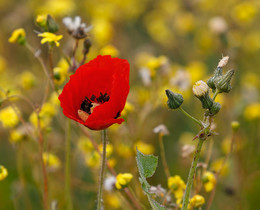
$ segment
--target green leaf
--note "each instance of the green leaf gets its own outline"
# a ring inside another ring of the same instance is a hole
[[[137,149],[137,156],[136,158],[139,171],[141,177],[144,178],[148,178],[152,176],[154,174],[158,164],[158,157],[151,155],[145,155],[142,153]]]

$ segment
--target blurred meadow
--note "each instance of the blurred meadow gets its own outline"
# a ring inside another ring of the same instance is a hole
[[[109,142],[107,150],[107,156],[110,169],[106,169],[104,196],[104,209],[137,209],[129,195],[130,193],[143,209],[151,209],[148,200],[141,187],[136,160],[136,147],[143,153],[159,156],[158,166],[154,175],[147,181],[153,186],[162,186],[157,188],[163,195],[157,195],[156,200],[169,197],[169,203],[177,203],[178,198],[167,180],[160,150],[160,141],[164,143],[165,155],[171,177],[179,176],[186,183],[196,140],[192,140],[199,133],[199,127],[179,111],[169,110],[165,90],[169,89],[182,95],[184,99],[183,108],[193,116],[203,120],[203,111],[200,101],[193,95],[192,86],[199,80],[207,81],[213,74],[222,56],[229,56],[229,61],[222,71],[234,69],[235,73],[232,79],[232,89],[228,94],[224,93],[217,96],[216,101],[222,105],[220,112],[214,117],[215,135],[205,140],[199,162],[198,177],[204,176],[207,171],[214,179],[211,183],[209,178],[196,184],[192,195],[199,194],[205,198],[205,204],[195,209],[206,209],[216,185],[210,210],[259,209],[260,181],[260,79],[260,0],[226,0],[222,2],[215,0],[124,0],[99,0],[95,1],[49,0],[44,1],[34,0],[10,1],[0,0],[0,76],[0,210],[44,209],[43,201],[44,181],[48,180],[48,209],[96,209],[96,204],[100,163],[100,155],[95,147],[102,149],[100,132],[90,130],[67,118],[63,115],[55,88],[59,94],[73,72],[74,63],[87,62],[101,54],[127,59],[130,65],[130,90],[122,117],[126,120],[121,125],[115,124],[108,129]],[[82,22],[93,28],[86,35],[91,44],[86,60],[82,59],[84,50],[83,39],[78,40],[77,50],[75,53],[75,40],[63,24],[63,18],[80,16]],[[41,44],[42,37],[37,36],[41,32],[40,22],[48,13],[59,26],[59,30],[54,34],[63,36],[58,42],[60,46],[53,45],[51,52],[51,65],[49,43]],[[125,190],[111,185],[108,178],[115,179],[115,175],[120,173],[130,173],[133,177]],[[14,30],[22,27],[25,32],[20,34],[30,46],[8,40]],[[44,71],[43,67],[53,70],[53,81],[50,82]],[[162,124],[167,128],[169,132],[153,129]],[[70,173],[70,186],[65,184]],[[234,121],[239,122],[240,126],[234,127]],[[169,209],[178,209],[178,207],[169,205]],[[41,158],[46,166],[40,166]],[[234,144],[230,154],[231,140]],[[66,154],[70,145],[70,155]],[[70,165],[65,161],[70,157]],[[42,169],[46,168],[45,178]],[[69,135],[72,142],[67,142]]]

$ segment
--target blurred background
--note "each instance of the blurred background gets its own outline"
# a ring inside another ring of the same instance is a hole
[[[61,45],[53,49],[53,63],[60,77],[55,83],[61,91],[68,78],[68,64],[64,61],[64,57],[70,58],[75,41],[68,33],[62,22],[63,17],[80,16],[83,22],[93,27],[88,36],[92,43],[87,62],[100,54],[108,54],[128,60],[131,66],[130,77],[130,92],[123,116],[127,121],[121,125],[114,125],[109,128],[110,149],[109,160],[117,173],[132,173],[134,177],[129,186],[146,208],[150,208],[147,200],[140,187],[135,159],[135,149],[137,145],[143,153],[159,155],[159,165],[154,176],[149,181],[150,185],[160,185],[167,190],[167,181],[162,164],[159,149],[158,133],[152,131],[158,124],[163,124],[169,129],[169,135],[164,135],[165,152],[171,175],[180,175],[186,181],[192,157],[183,155],[182,146],[187,145],[195,145],[197,141],[191,141],[200,129],[179,111],[169,111],[166,104],[165,88],[183,94],[184,100],[183,108],[198,119],[203,119],[203,110],[199,101],[192,93],[192,85],[199,80],[207,81],[214,72],[222,56],[230,55],[230,60],[224,71],[235,69],[231,93],[218,95],[217,100],[223,107],[215,119],[217,135],[209,139],[204,145],[200,161],[206,161],[209,148],[213,147],[207,170],[217,171],[229,150],[232,134],[231,121],[238,121],[241,125],[235,136],[233,152],[226,163],[217,183],[216,193],[211,209],[258,209],[260,189],[260,106],[259,97],[260,83],[259,79],[260,33],[260,2],[256,0],[226,0],[222,2],[215,0],[162,0],[158,1],[154,0],[100,0],[94,1],[50,0],[42,1],[36,0],[8,1],[0,0],[0,21],[1,27],[0,40],[0,74],[1,100],[5,97],[3,92],[8,90],[11,95],[23,95],[36,105],[40,105],[43,97],[47,81],[39,63],[31,52],[24,47],[17,44],[7,43],[13,29],[24,28],[27,42],[36,49],[41,49],[44,60],[48,63],[46,45],[42,45],[36,32],[40,30],[35,24],[37,15],[50,14],[60,26],[57,34],[62,34]],[[14,99],[9,102],[3,103],[0,112],[12,104],[25,120],[25,124],[13,121],[9,126],[4,124],[6,119],[0,113],[0,164],[8,170],[8,176],[0,182],[0,209],[42,209],[42,177],[38,159],[39,149],[35,137],[25,135],[24,129],[36,130],[32,108],[22,100]],[[59,209],[65,209],[64,190],[65,136],[66,124],[62,111],[53,93],[48,92],[43,115],[43,130],[45,142],[45,151],[54,156],[48,162],[49,199],[53,206],[56,200]],[[100,158],[91,145],[89,140],[74,122],[72,128],[72,137],[71,192],[74,209],[95,209]],[[127,209],[126,199],[123,194],[117,190],[104,193],[105,205],[106,209]],[[100,145],[101,137],[99,132],[88,131],[94,140]],[[83,41],[79,41],[79,49],[75,57],[80,61],[82,56]],[[200,193],[208,201],[210,193],[202,189]]]

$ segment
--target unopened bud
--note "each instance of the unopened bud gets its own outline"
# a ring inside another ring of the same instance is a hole
[[[222,58],[218,64],[218,67],[221,68],[222,68],[227,65],[229,58],[229,56],[226,56]]]
[[[47,26],[48,32],[54,33],[58,31],[59,27],[55,20],[49,15],[47,17]]]
[[[92,44],[90,40],[89,39],[85,39],[83,45],[84,45],[83,52],[84,55],[88,54],[90,48]]]
[[[222,76],[222,68],[218,67],[217,68],[214,73],[213,77],[210,78],[207,82],[208,86],[213,90],[214,90],[216,89],[215,82],[218,78]]]
[[[36,18],[36,24],[40,27],[44,29],[48,28],[47,27],[47,16],[45,15],[38,15]]]
[[[170,90],[169,89],[165,90],[165,91],[168,98],[167,104],[170,109],[175,109],[179,108],[182,104],[184,100],[181,94],[174,93]]]
[[[219,92],[224,92],[228,93],[231,89],[231,83],[230,85],[232,77],[234,74],[234,70],[232,70],[234,69],[230,70],[224,75],[216,80],[215,85]]]
[[[221,108],[221,104],[217,103],[219,102],[214,102],[212,106],[209,110],[210,110],[210,115],[214,115],[218,113],[219,112]]]
[[[241,124],[237,121],[233,121],[231,124],[232,130],[235,132],[239,129],[240,125]]]

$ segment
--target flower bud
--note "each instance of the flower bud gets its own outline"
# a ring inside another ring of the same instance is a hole
[[[213,90],[214,90],[216,89],[215,82],[216,79],[222,76],[222,68],[218,67],[215,71],[213,77],[212,77],[207,81],[207,85]]]
[[[48,28],[47,27],[47,16],[45,15],[38,15],[36,18],[36,24],[40,27],[44,29]]]
[[[217,103],[219,102],[214,102],[212,106],[209,110],[210,110],[210,115],[214,115],[218,113],[221,108],[221,104]]]
[[[125,174],[119,173],[116,178],[116,182],[115,185],[117,189],[121,189],[127,186],[131,181],[133,177],[133,175],[129,173],[123,173]]]
[[[54,33],[58,31],[59,27],[58,25],[53,18],[49,15],[47,15],[47,26],[48,32]]]
[[[224,92],[228,93],[231,89],[231,83],[230,85],[232,77],[234,74],[234,70],[232,70],[234,69],[230,70],[224,75],[220,77],[215,81],[215,85],[219,92]]]
[[[240,125],[241,124],[237,121],[232,121],[231,126],[233,131],[235,132],[239,129]]]
[[[88,54],[90,48],[92,43],[91,42],[89,39],[85,39],[83,44],[84,48],[83,49],[83,53],[84,55]]]
[[[20,29],[17,29],[13,31],[11,36],[8,40],[8,42],[13,43],[19,43],[21,45],[25,45],[26,41],[26,34],[23,28],[18,28]]]
[[[168,98],[167,104],[170,109],[175,109],[179,108],[182,104],[184,100],[181,94],[174,93],[170,90],[169,89],[165,90],[165,91]]]
[[[213,100],[209,97],[209,89],[208,85],[203,81],[201,80],[197,82],[196,82],[192,89],[195,96],[201,101],[202,105],[203,108],[205,109],[209,109],[211,108],[213,104]]]

